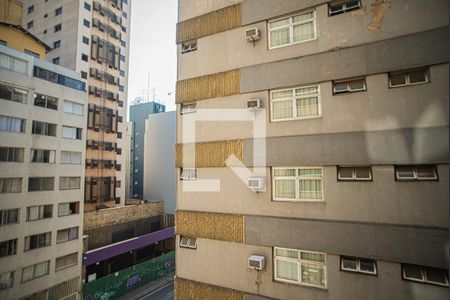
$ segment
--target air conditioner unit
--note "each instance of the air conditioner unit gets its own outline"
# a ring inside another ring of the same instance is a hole
[[[254,269],[259,270],[263,270],[265,267],[265,258],[264,256],[256,255],[251,255],[248,260],[248,267]]]
[[[260,30],[257,28],[254,28],[246,30],[246,37],[248,41],[253,42],[260,39],[261,37]]]
[[[265,185],[265,178],[263,177],[251,177],[249,178],[248,179],[248,187],[255,190],[259,190],[264,189]]]
[[[247,108],[250,110],[258,110],[262,109],[262,103],[261,99],[250,99],[252,100],[247,100]]]

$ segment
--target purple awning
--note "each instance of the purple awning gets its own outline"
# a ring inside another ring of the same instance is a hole
[[[133,250],[144,247],[174,236],[174,227],[170,227],[165,229],[141,236],[120,242],[96,249],[88,251],[84,254],[83,259],[83,265],[91,265],[95,263],[127,252]]]

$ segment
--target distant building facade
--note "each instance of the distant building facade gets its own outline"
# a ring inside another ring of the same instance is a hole
[[[131,186],[131,199],[143,199],[144,189],[144,164],[145,158],[144,153],[145,131],[145,124],[147,119],[150,114],[160,113],[165,111],[165,105],[152,101],[150,102],[139,103],[130,106],[130,121],[132,124],[131,153],[130,155],[131,159],[131,178],[130,182]]]

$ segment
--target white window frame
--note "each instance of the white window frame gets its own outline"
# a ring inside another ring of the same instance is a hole
[[[347,94],[356,92],[367,91],[367,87],[365,78],[351,78],[353,79],[337,80],[332,82],[333,95]],[[362,81],[363,83],[363,88],[359,89],[352,89],[351,86],[351,82],[355,82],[353,81]],[[338,91],[338,93],[335,89],[335,85],[338,84],[345,84],[343,83],[347,84],[347,90],[345,91]]]
[[[341,256],[341,270],[346,271],[357,273],[360,273],[372,275],[377,275],[378,270],[377,267],[376,260],[370,259],[353,257],[345,256]],[[373,262],[374,268],[374,272],[370,272],[361,270],[360,265],[360,260],[371,261]],[[356,261],[356,269],[345,268],[344,265],[344,259],[351,259]]]
[[[313,85],[301,86],[297,86],[293,88],[288,88],[272,90],[270,92],[270,122],[280,122],[298,120],[304,120],[320,118],[322,117],[321,104],[321,99],[320,84],[315,84]],[[318,104],[318,113],[317,115],[301,117],[296,117],[298,113],[297,108],[296,99],[309,98],[313,95],[302,96],[295,96],[295,90],[301,88],[309,88],[313,87],[317,87],[317,94],[313,94],[317,95],[318,101],[317,106]],[[289,118],[278,119],[274,119],[273,116],[274,111],[273,104],[275,102],[281,102],[291,100],[292,102],[292,112],[293,117]],[[273,100],[273,93],[278,92],[286,91],[288,90],[292,90],[292,96],[290,97],[280,98]]]
[[[182,115],[184,114],[195,113],[197,111],[196,104],[194,101],[193,103],[191,103],[181,104],[180,114]],[[188,108],[188,106],[191,106],[191,108]]]
[[[185,236],[180,236],[180,240],[179,245],[181,248],[185,248],[196,249],[197,247],[197,238]]]
[[[395,175],[396,181],[407,181],[405,182],[412,181],[437,181],[438,179],[438,175],[437,171],[436,166],[432,165],[421,166],[409,165],[397,165],[399,166],[395,166]],[[417,168],[421,168],[419,167],[429,167],[433,168],[434,174],[435,175],[433,178],[429,178],[419,177]],[[403,167],[413,168],[414,177],[399,177],[399,175],[398,168],[402,168]]]
[[[307,42],[317,40],[318,36],[317,31],[317,22],[316,13],[315,9],[309,9],[304,11],[298,12],[294,14],[270,20],[267,23],[267,28],[268,40],[269,50],[275,49],[288,46]],[[304,14],[311,13],[309,12],[313,12],[313,19],[312,17],[314,32],[314,37],[309,39],[296,42],[293,42],[293,26],[307,23],[311,22],[311,19],[306,21],[296,22],[298,23],[292,23],[292,19],[297,16]],[[289,43],[281,45],[275,46],[271,46],[271,32],[277,30],[284,28],[289,28]],[[284,19],[289,19],[289,24],[284,25],[274,28],[270,28],[270,24]]]
[[[360,9],[362,8],[361,1],[362,0],[358,0],[358,1],[359,4],[357,8],[353,7],[348,10],[347,7],[347,2],[350,2],[347,0],[342,0],[340,1],[333,1],[328,3],[328,13],[330,17],[351,11]],[[336,5],[340,5],[338,4],[343,4],[343,8],[340,10],[333,13],[331,11],[331,6]]]
[[[327,289],[327,257],[326,253],[314,251],[309,251],[296,249],[277,247],[273,247],[273,260],[274,272],[273,277],[275,281],[290,283],[307,286],[323,289]],[[307,262],[305,263],[323,266],[324,270],[324,274],[325,281],[324,285],[317,285],[303,282],[301,274],[302,270],[301,265],[302,267],[302,262]],[[296,263],[298,272],[298,281],[281,278],[277,278],[277,260],[283,261],[291,263]],[[306,260],[301,258],[301,252],[305,253],[309,253],[320,254],[324,255],[324,261],[323,263],[315,261]],[[298,259],[285,257],[276,255],[276,250],[278,249],[282,250],[295,251],[298,253]]]
[[[181,46],[181,54],[184,54],[195,51],[198,49],[198,43],[196,39],[195,41],[193,41],[183,42]]]
[[[273,201],[280,201],[285,202],[283,201],[296,202],[325,202],[324,187],[324,176],[323,167],[317,166],[304,166],[302,167],[272,167],[272,197]],[[321,179],[322,199],[300,199],[299,197],[300,193],[299,189],[299,185],[298,181],[302,178],[303,179],[310,179],[314,180]],[[286,179],[295,180],[295,192],[296,198],[277,198],[275,194],[276,193],[275,184],[275,180]],[[321,177],[300,177],[298,174],[298,169],[321,169],[322,175]],[[294,178],[294,176],[280,176],[274,177],[275,170],[289,170],[291,169],[295,169],[296,174]]]
[[[338,181],[372,181],[373,179],[372,174],[372,170],[370,166],[337,166],[337,175]],[[368,168],[370,177],[368,178],[357,178],[356,175],[356,168]],[[344,169],[342,168],[348,169],[352,169],[352,178],[341,178],[340,175],[340,169]]]
[[[411,86],[429,83],[430,81],[429,70],[426,66],[426,68],[421,68],[408,70],[388,73],[388,80],[389,88],[395,88],[400,87]],[[426,80],[424,82],[410,83],[410,73],[412,72],[419,71],[422,70],[425,72],[425,78]],[[405,84],[397,85],[392,85],[391,82],[391,75],[401,75],[402,73],[405,77]]]
[[[66,113],[75,115],[79,116],[83,116],[84,114],[84,105],[73,101],[65,100],[63,102],[63,111]],[[74,109],[75,105],[81,106],[81,114],[76,113]],[[70,105],[71,106],[71,110],[70,111],[66,110],[66,103]]]
[[[449,287],[449,280],[448,275],[444,278],[446,278],[446,284],[444,284],[437,282],[433,281],[429,281],[426,276],[425,266],[413,265],[411,265],[420,268],[421,273],[422,277],[422,280],[415,278],[406,276],[405,268],[403,264],[402,265],[402,277],[404,280],[417,282],[424,283],[432,285],[436,285],[445,287]],[[408,265],[410,264],[405,264]]]
[[[181,168],[180,173],[180,180],[187,180],[185,181],[191,180],[195,180],[198,178],[197,175],[197,169],[195,168]],[[187,172],[187,176],[183,176],[183,173]]]

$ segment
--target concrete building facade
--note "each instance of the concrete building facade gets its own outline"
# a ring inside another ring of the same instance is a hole
[[[89,103],[87,144],[86,159],[86,179],[85,210],[90,211],[101,208],[112,207],[125,204],[125,169],[128,165],[125,155],[129,150],[129,146],[124,139],[124,133],[126,129],[128,65],[130,22],[131,3],[126,0],[74,1],[70,0],[56,1],[24,0],[22,26],[53,47],[47,56],[47,60],[74,70],[88,81]]]
[[[0,183],[0,299],[80,299],[81,268],[82,260],[83,208],[84,188],[83,183],[86,134],[87,104],[86,82],[76,72],[47,62],[8,47],[0,45]]]
[[[432,4],[417,0],[384,1],[376,0],[344,1],[244,0],[211,1],[195,0],[179,0],[179,22],[177,26],[178,61],[176,166],[177,170],[176,247],[175,299],[203,299],[220,297],[233,299],[448,299],[448,230],[449,226],[448,157],[449,60],[448,55],[448,1],[437,1]],[[248,177],[240,178],[235,173],[248,174],[256,167],[263,168],[257,182],[263,189],[248,188]],[[192,190],[195,182],[220,181],[219,190]],[[254,137],[255,119],[265,121],[265,137]],[[253,150],[263,138],[266,144],[263,162],[254,163],[261,153]],[[219,117],[232,109],[245,118],[241,121]],[[247,100],[259,99],[260,109],[247,110]],[[183,138],[195,135],[195,151],[189,149]],[[231,161],[232,168],[227,167],[227,158],[233,153],[245,166]],[[266,264],[259,270],[255,268],[262,256]],[[249,267],[249,257],[256,255],[253,267]],[[216,112],[217,120],[204,118]],[[195,129],[186,126],[195,120]],[[196,161],[188,161],[194,152]]]
[[[174,214],[176,203],[176,171],[174,167],[175,163],[176,125],[176,111],[148,115],[145,125],[145,130],[144,153],[145,157],[144,164],[144,199],[159,199],[165,203],[165,214]]]
[[[146,122],[149,115],[164,112],[165,110],[165,105],[152,101],[150,102],[146,102],[135,104],[130,106],[130,121],[132,124],[132,133],[130,157],[131,159],[131,181],[130,179],[131,187],[131,198],[136,199],[144,199],[144,168],[146,157],[144,150],[144,146],[146,134]],[[151,200],[156,198],[147,198]]]

